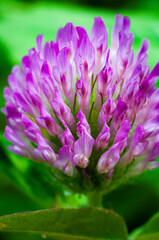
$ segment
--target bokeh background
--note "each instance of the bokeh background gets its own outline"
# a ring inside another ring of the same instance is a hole
[[[40,1],[36,0],[16,1],[9,1],[5,0],[0,2],[0,108],[4,107],[3,90],[7,83],[7,77],[10,72],[12,67],[16,64],[20,64],[22,56],[27,54],[29,48],[35,47],[36,37],[39,33],[44,33],[44,41],[54,40],[58,29],[63,26],[68,22],[73,22],[75,26],[79,25],[84,27],[90,32],[94,17],[101,16],[106,24],[109,36],[109,46],[110,42],[111,30],[115,20],[115,14],[118,12],[129,17],[131,21],[131,30],[135,37],[133,48],[136,53],[139,48],[143,38],[148,38],[150,43],[149,58],[148,62],[151,68],[159,61],[159,0],[115,0],[82,0]],[[8,152],[7,147],[8,143],[3,136],[5,125],[5,117],[0,112],[0,215],[11,214],[11,213],[29,211],[54,207],[60,202],[62,206],[84,206],[86,203],[86,197],[78,195],[72,195],[53,179],[48,168],[30,161],[14,155]],[[154,213],[159,210],[159,169],[153,171],[149,171],[138,177],[114,192],[103,198],[103,204],[105,208],[109,208],[114,210],[123,216],[128,225],[129,231],[142,224]]]

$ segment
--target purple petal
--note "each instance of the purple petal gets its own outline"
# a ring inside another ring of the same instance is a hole
[[[56,155],[52,148],[50,146],[46,141],[43,136],[37,133],[36,136],[38,145],[37,151],[34,151],[34,152],[38,157],[39,155],[39,154],[40,153],[47,162],[51,164],[55,162],[56,160]],[[38,151],[39,151],[39,152],[38,154]]]
[[[89,109],[90,103],[91,88],[90,87],[87,83],[86,81],[81,78],[80,77],[80,81],[79,79],[76,83],[76,94],[78,102],[78,103],[85,113],[87,113]]]
[[[80,167],[81,168],[86,168],[88,166],[89,162],[89,160],[84,153],[80,154],[76,154],[73,159],[74,164]]]
[[[152,70],[148,76],[148,80],[149,80],[153,78],[159,77],[159,61]]]
[[[136,129],[136,130],[131,138],[131,142],[128,150],[122,158],[120,162],[120,165],[123,166],[132,162],[133,159],[142,154],[143,154],[144,150],[148,147],[149,142],[144,138],[145,134],[145,131],[143,126],[142,125],[138,125]]]
[[[32,109],[29,103],[27,103],[27,102],[19,92],[15,92],[14,95],[14,99],[18,108],[19,108],[24,112],[26,112],[32,114]]]
[[[29,149],[25,149],[20,147],[16,145],[11,145],[7,146],[7,147],[9,151],[22,157],[29,158],[31,158],[32,157],[28,150]]]
[[[32,93],[38,94],[36,83],[35,84],[34,78],[32,72],[28,72],[26,76],[26,82],[27,90]]]
[[[35,120],[38,125],[43,128],[46,129],[49,134],[53,136],[59,136],[62,131],[61,127],[57,124],[49,113],[41,106],[40,108],[40,112],[41,116],[40,117],[36,117]]]
[[[128,107],[127,107],[126,103],[121,100],[121,98],[119,98],[118,101],[115,112],[114,113],[112,123],[111,121],[111,126],[112,130],[116,132],[117,129],[121,124],[126,117]]]
[[[122,152],[127,145],[127,141],[129,132],[131,128],[131,125],[129,121],[128,120],[124,120],[124,121],[121,125],[119,129],[116,134],[114,142],[115,145],[118,141],[119,142],[121,143],[121,148],[120,153]]]
[[[56,40],[59,44],[59,46],[60,50],[65,47],[68,47],[70,50],[70,55],[73,56],[74,56],[75,53],[77,48],[77,33],[75,28],[72,23],[67,23],[64,28],[60,28],[57,34]]]
[[[22,121],[25,126],[26,130],[24,130],[25,133],[27,137],[29,137],[32,141],[37,142],[36,138],[36,134],[38,133],[41,134],[41,131],[39,127],[24,114],[23,114],[21,119]]]
[[[87,35],[87,31],[82,27],[76,27],[76,30],[78,34],[78,47],[79,47],[81,43],[84,36],[85,35]]]
[[[142,58],[144,58],[146,53],[147,53],[149,47],[149,43],[147,39],[144,39],[141,46],[140,50],[137,56],[137,60],[138,62],[142,60]]]
[[[11,103],[14,104],[13,94],[10,88],[9,87],[5,87],[4,90],[4,97],[7,103]]]
[[[113,101],[112,94],[114,90],[110,89],[108,89],[108,98],[104,104],[103,105],[99,114],[99,116],[98,120],[100,124],[102,124],[106,122],[106,123],[109,122],[112,117],[113,114],[116,108],[116,103]]]
[[[47,62],[48,61],[45,61],[42,66],[41,71],[42,76],[45,76],[43,77],[48,76],[51,78],[50,69],[50,68]]]
[[[94,48],[87,35],[84,35],[82,40],[81,43],[81,44],[77,50],[76,55],[75,61],[77,70],[79,77],[81,74],[85,81],[89,83],[91,79],[93,72],[93,70],[95,62],[95,52]]]
[[[39,35],[38,35],[36,40],[37,44],[38,51],[40,54],[40,58],[42,55],[42,47],[43,35],[41,34]]]
[[[73,155],[73,154],[69,146],[63,146],[59,151],[59,156],[58,161],[57,159],[54,163],[54,165],[57,169],[61,170],[66,174],[70,176],[73,176],[74,172]]]
[[[120,157],[120,151],[121,145],[120,147],[120,142],[117,142],[119,143],[114,144],[111,148],[102,155],[99,160],[97,166],[97,171],[102,174],[103,173],[107,173],[112,169],[113,169],[117,162],[119,161]]]
[[[53,75],[55,79],[59,85],[59,87],[61,91],[67,98],[69,102],[73,105],[74,93],[72,85],[73,77],[72,67],[69,61],[68,56],[68,50],[67,48],[63,48],[59,53],[57,57],[57,62],[58,66],[54,66],[53,69]]]
[[[12,128],[16,130],[23,130],[24,127],[22,122],[21,119],[21,114],[16,107],[16,106],[10,103],[7,103],[5,109],[5,113],[7,120],[7,124]]]
[[[19,66],[14,66],[12,70],[12,72],[9,76],[8,78],[8,82],[12,90],[15,91],[19,90],[19,91],[24,88],[25,88],[25,84],[24,77],[21,72]]]
[[[70,128],[74,128],[75,124],[75,120],[72,114],[70,109],[64,102],[57,88],[55,88],[55,98],[52,102],[51,104],[53,109],[55,112],[60,121],[62,122],[64,121]]]
[[[82,134],[82,132],[86,132],[90,134],[90,127],[86,119],[86,118],[81,109],[79,109],[79,111],[76,117],[76,118],[80,120],[77,124],[77,135],[79,138]]]
[[[146,169],[143,170],[150,169],[148,170],[153,170],[159,167],[159,162],[157,161],[152,161],[148,162]]]
[[[122,97],[125,103],[126,101],[127,105],[128,103],[133,104],[131,103],[132,99],[137,92],[138,92],[139,88],[139,81],[140,79],[138,78],[132,82],[128,83],[125,88],[123,92]]]
[[[44,59],[48,62],[50,66],[56,65],[57,61],[56,59],[58,50],[57,51],[56,46],[54,42],[52,40],[50,43],[48,42],[45,43],[44,48]]]
[[[98,136],[96,140],[96,146],[97,150],[104,150],[107,146],[109,141],[110,135],[110,129],[107,125],[106,122],[103,126],[103,128]]]
[[[20,147],[24,147],[25,149],[25,143],[23,139],[23,137],[20,137],[20,133],[18,136],[18,132],[15,131],[11,128],[7,126],[6,126],[4,135],[7,140]]]
[[[155,142],[157,143],[154,143],[151,150],[147,156],[147,159],[150,161],[155,161],[159,156],[159,142]]]
[[[55,90],[55,86],[52,80],[53,79],[45,78],[40,78],[38,82],[38,84],[42,92],[43,92],[47,99],[50,104],[51,104],[52,101],[55,97],[55,92],[54,94]]]
[[[118,47],[119,42],[118,39],[119,41],[118,35],[119,37],[119,32],[124,32],[122,33],[128,34],[130,27],[130,21],[128,17],[123,17],[119,14],[116,14],[116,20],[115,25],[112,32],[112,47],[117,49]]]
[[[89,158],[92,152],[93,146],[95,142],[93,138],[86,132],[82,132],[82,134],[80,138],[74,143],[74,152],[75,156],[77,154],[83,154],[88,158]]]
[[[100,17],[94,19],[94,24],[93,24],[91,36],[92,42],[94,46],[97,51],[101,51],[102,53],[106,51],[107,49],[108,40],[107,31],[105,25],[103,21]]]
[[[106,53],[108,41],[107,31],[103,21],[100,17],[96,18],[95,17],[94,23],[92,29],[91,37],[93,45],[95,49],[95,61],[96,65],[95,70],[95,75],[99,73],[103,67],[105,63],[106,57]]]
[[[23,73],[28,73],[26,72],[30,70],[30,60],[29,56],[24,56],[22,59],[21,64]]]
[[[75,142],[74,138],[72,134],[67,126],[65,126],[65,130],[63,134],[60,136],[61,143],[64,147],[64,145],[68,145],[72,150],[73,148],[74,142]]]
[[[100,99],[102,96],[102,101],[104,101],[108,93],[108,89],[110,86],[112,79],[112,74],[113,72],[110,66],[107,64],[98,75],[97,78],[97,89],[99,96],[100,94]]]

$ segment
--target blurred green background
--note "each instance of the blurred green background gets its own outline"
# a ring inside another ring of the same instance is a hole
[[[73,22],[75,26],[83,26],[90,32],[94,17],[98,16],[102,17],[106,25],[109,36],[109,46],[110,44],[111,30],[115,20],[115,15],[117,12],[130,17],[131,23],[131,30],[135,37],[133,48],[136,53],[139,48],[143,38],[148,38],[150,42],[149,59],[149,64],[152,68],[159,60],[159,0],[134,0],[130,1],[122,0],[117,1],[107,0],[81,0],[42,1],[35,0],[33,1],[9,1],[0,1],[0,108],[4,107],[3,89],[7,84],[7,77],[10,72],[13,65],[20,64],[22,56],[27,54],[28,49],[35,46],[36,36],[42,32],[44,35],[44,41],[54,40],[58,29],[69,21]],[[0,112],[0,215],[11,214],[11,213],[56,207],[59,201],[64,202],[62,206],[74,206],[74,203],[80,206],[84,206],[86,199],[85,197],[76,195],[72,197],[69,192],[64,191],[62,187],[52,179],[50,172],[48,168],[14,155],[8,152],[6,147],[8,143],[3,136],[5,125],[5,117]],[[154,212],[159,211],[159,170],[155,170],[147,172],[114,192],[103,198],[103,205],[107,208],[113,209],[123,216],[127,223],[130,231],[144,223]]]

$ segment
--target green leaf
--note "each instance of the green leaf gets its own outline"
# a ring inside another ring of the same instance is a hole
[[[159,238],[159,233],[153,233],[155,234],[150,234],[143,236],[141,236],[134,239],[136,240],[158,240]]]
[[[129,230],[132,231],[139,226],[143,225],[145,222],[149,220],[152,215],[159,211],[159,183],[158,179],[159,173],[159,168],[156,169],[152,171],[147,171],[143,174],[131,179],[129,182],[122,186],[121,186],[113,192],[108,195],[104,196],[102,201],[103,205],[104,208],[108,209],[108,208],[112,209],[124,218],[127,224]],[[152,200],[153,198],[153,204],[149,204]]]
[[[159,238],[159,212],[152,216],[152,218],[142,227],[141,227],[133,232],[131,235],[136,237],[132,239],[139,240],[158,240]]]
[[[41,208],[48,208],[53,206],[53,200],[55,204],[57,194],[58,195],[62,195],[63,193],[62,187],[55,181],[51,173],[50,169],[46,165],[34,162],[30,160],[16,155],[9,152],[6,148],[10,143],[3,137],[0,132],[0,143],[1,141],[0,150],[0,174],[3,173],[4,177],[9,181],[17,188],[22,191],[36,202],[41,205]]]
[[[143,234],[154,233],[159,233],[159,212],[154,215],[153,216],[148,222],[142,230],[142,236]]]
[[[1,189],[0,206],[0,216],[16,213],[25,212],[29,210],[30,211],[34,211],[39,210],[42,206],[24,194],[20,191],[17,190],[17,189],[10,186],[8,187],[7,187],[2,190]]]
[[[127,229],[123,219],[118,215],[112,211],[96,208],[60,208],[58,209],[44,210],[19,214],[17,214],[0,217],[0,232],[0,237],[7,239],[8,235],[11,239],[27,239],[40,239],[42,238],[58,240],[79,240],[103,239],[126,240],[127,238]]]

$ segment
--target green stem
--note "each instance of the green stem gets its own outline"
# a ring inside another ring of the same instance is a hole
[[[102,207],[102,195],[100,191],[94,191],[87,194],[89,195],[87,195],[88,201],[88,206],[91,207]]]

